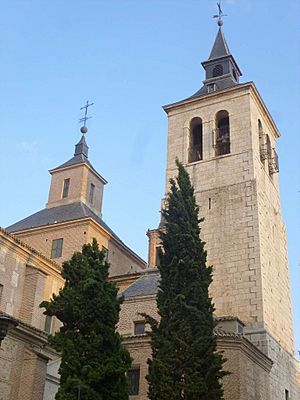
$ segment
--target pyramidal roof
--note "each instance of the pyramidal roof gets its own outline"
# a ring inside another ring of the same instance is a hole
[[[218,58],[219,58],[230,55],[230,51],[226,41],[225,37],[221,28],[220,26],[212,49],[208,61]]]
[[[60,169],[81,164],[85,164],[89,166],[94,172],[99,177],[103,180],[103,182],[107,183],[107,181],[97,172],[88,159],[88,150],[89,148],[86,142],[85,137],[83,134],[79,142],[75,145],[75,149],[74,156],[66,162],[62,164],[57,167],[50,170],[50,173]]]

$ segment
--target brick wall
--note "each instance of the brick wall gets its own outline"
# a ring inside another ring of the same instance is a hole
[[[231,333],[227,334],[222,332],[217,339],[217,349],[222,352],[227,360],[224,366],[225,370],[232,373],[224,378],[224,382],[225,400],[273,400],[269,394],[269,374],[272,364],[271,360],[267,357],[251,343],[240,335]],[[142,296],[126,299],[122,305],[118,330],[124,337],[124,344],[128,349],[133,359],[132,366],[140,368],[140,395],[131,398],[139,400],[146,400],[148,384],[145,379],[148,369],[147,359],[151,356],[151,349],[149,338],[144,335],[134,335],[134,321],[139,321],[143,318],[139,315],[144,312],[158,320],[159,318],[157,311],[155,294],[150,296]]]

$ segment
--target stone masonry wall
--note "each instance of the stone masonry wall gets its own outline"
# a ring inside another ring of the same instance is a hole
[[[290,285],[287,250],[286,231],[281,212],[279,187],[278,184],[278,174],[269,175],[267,160],[261,163],[259,152],[258,118],[260,119],[264,133],[269,134],[272,148],[276,148],[276,140],[265,117],[259,107],[255,99],[251,99],[251,125],[252,123],[255,174],[257,185],[257,196],[259,227],[259,236],[262,277],[264,319],[265,327],[281,344],[283,348],[293,355],[294,351],[294,341]]]
[[[298,362],[293,355],[283,349],[280,343],[269,334],[266,332],[252,331],[250,329],[246,336],[253,343],[274,362],[270,374],[270,400],[281,400],[285,398],[285,390],[288,390],[289,394],[289,399],[293,400],[300,399],[300,379],[299,366]]]
[[[260,147],[258,129],[258,119],[260,119],[264,132],[269,134],[272,149],[276,147],[277,131],[254,87],[250,84],[220,93],[206,96],[168,110],[169,123],[166,192],[169,186],[169,178],[176,176],[175,160],[177,156],[186,166],[195,189],[196,200],[200,208],[200,216],[206,218],[202,225],[201,238],[205,241],[209,264],[213,265],[214,280],[211,286],[211,294],[215,303],[217,315],[236,315],[249,327],[263,332],[267,331],[278,341],[272,352],[272,341],[266,342],[270,347],[268,351],[274,363],[271,374],[272,400],[277,398],[286,384],[285,373],[287,362],[281,356],[286,349],[290,362],[294,358],[293,331],[285,228],[281,215],[277,174],[269,174],[267,161],[260,162]],[[226,109],[229,113],[231,150],[230,154],[214,158],[213,138],[216,112]],[[187,164],[190,121],[195,117],[200,117],[203,122],[203,161]],[[294,366],[289,377],[290,386],[296,379],[298,366]]]
[[[201,238],[205,241],[208,258],[208,264],[213,265],[213,282],[211,286],[211,294],[214,300],[217,315],[235,315],[243,321],[254,326],[260,326],[263,321],[263,311],[258,228],[256,189],[256,184],[254,178],[252,149],[249,87],[199,99],[197,102],[184,105],[169,111],[168,157],[167,166],[167,180],[177,174],[175,163],[176,156],[183,161],[186,166],[195,189],[196,201],[200,208],[200,216],[206,218],[202,225]],[[215,116],[221,110],[225,110],[229,113],[231,153],[218,157],[214,157],[213,139],[215,124]],[[190,122],[194,117],[201,117],[203,124],[203,160],[195,163],[187,164],[187,160]]]

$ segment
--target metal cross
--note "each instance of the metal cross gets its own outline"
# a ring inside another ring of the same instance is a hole
[[[222,17],[227,16],[227,14],[224,14],[221,8],[221,1],[219,2],[217,2],[218,12],[218,14],[213,16],[213,18],[218,18],[218,25],[221,26],[223,25]]]
[[[80,110],[85,110],[84,115],[84,117],[80,119],[79,118],[79,122],[83,122],[83,127],[86,127],[86,121],[91,118],[93,117],[87,117],[88,106],[89,107],[93,105],[95,104],[93,103],[89,103],[89,101],[87,101],[86,105],[80,108]]]

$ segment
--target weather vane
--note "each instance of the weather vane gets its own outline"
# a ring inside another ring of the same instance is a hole
[[[221,2],[217,2],[218,12],[218,14],[213,16],[213,18],[218,18],[218,24],[220,27],[224,24],[223,23],[222,17],[227,16],[227,14],[224,14],[221,8]]]
[[[95,104],[93,103],[89,103],[89,101],[87,101],[85,106],[81,107],[80,110],[85,110],[84,113],[84,117],[78,120],[81,124],[83,121],[83,126],[81,128],[81,132],[84,134],[88,133],[87,132],[86,121],[93,117],[87,117],[88,107],[89,107]]]

